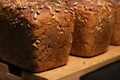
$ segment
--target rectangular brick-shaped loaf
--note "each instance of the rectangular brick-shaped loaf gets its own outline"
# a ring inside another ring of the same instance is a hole
[[[49,2],[40,2],[40,0],[14,0],[0,0],[0,59],[4,61],[17,66],[23,69],[34,72],[39,72],[47,70],[61,66],[66,64],[67,62],[71,47],[72,35],[71,33],[73,33],[74,23],[73,14],[68,11],[57,3]]]
[[[113,17],[113,11],[112,4],[109,2],[105,0],[79,0],[79,3],[78,1],[73,3],[73,5],[75,9],[76,18],[75,25],[75,31],[73,37],[73,42],[71,54],[73,55],[85,57],[92,57],[98,55],[107,51],[110,41],[112,34]]]

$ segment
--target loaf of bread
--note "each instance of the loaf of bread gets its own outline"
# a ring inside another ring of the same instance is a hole
[[[61,66],[66,64],[68,60],[68,58],[71,48],[72,39],[72,35],[74,27],[74,23],[73,14],[68,11],[68,10],[61,6],[57,3],[49,2],[42,2],[39,0],[0,0],[0,59],[4,61],[17,66],[23,69],[34,72],[39,72],[47,70]]]
[[[73,37],[73,41],[71,53],[72,55],[86,57],[92,57],[98,55],[107,51],[110,41],[112,33],[112,28],[114,20],[113,11],[114,13],[113,8],[111,2],[108,0],[62,0],[61,4],[65,5],[63,6],[68,6],[68,10],[69,9],[72,11],[70,12],[75,12],[75,27]],[[59,1],[60,3],[60,0]]]
[[[111,3],[104,0],[80,0],[79,2],[75,2],[73,5],[75,9],[76,14],[75,31],[73,37],[73,42],[71,54],[73,55],[85,57],[92,57],[98,55],[107,51],[110,41],[112,32],[113,18],[113,10],[112,5]]]
[[[114,22],[113,33],[111,41],[112,46],[113,45],[120,45],[120,0],[111,0],[113,4],[115,13],[115,18]]]

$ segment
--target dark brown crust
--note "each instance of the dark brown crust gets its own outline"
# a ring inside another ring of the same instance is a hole
[[[113,11],[112,4],[109,2],[102,0],[77,0],[77,1],[73,3],[73,4],[75,11],[76,17],[75,28],[73,37],[73,42],[71,54],[73,55],[85,57],[90,57],[98,55],[107,51],[109,45],[112,32],[113,17],[114,15],[113,16]]]
[[[74,19],[72,19],[73,15],[71,13],[67,12],[64,11],[67,10],[59,5],[60,4],[49,2],[45,2],[43,5],[39,4],[39,2],[31,0],[28,0],[27,3],[22,2],[18,2],[18,3],[14,0],[10,0],[6,1],[2,0],[3,1],[0,1],[0,46],[0,59],[2,59],[4,61],[8,62],[17,66],[24,69],[34,72],[39,72],[43,71],[57,67],[64,65],[67,63],[71,47],[72,35],[71,33],[73,32],[74,24]],[[27,0],[22,0],[25,1]],[[7,2],[10,1],[9,3]]]
[[[112,46],[113,45],[120,45],[120,0],[111,0],[114,6],[115,14],[115,18],[114,22],[113,33],[111,41]]]
[[[110,41],[112,34],[112,29],[114,21],[114,14],[113,5],[112,5],[110,0],[57,0],[57,2],[63,4],[61,5],[67,7],[71,12],[75,14],[75,25],[73,37],[73,41],[71,53],[72,55],[86,57],[92,57],[98,55],[107,51]]]

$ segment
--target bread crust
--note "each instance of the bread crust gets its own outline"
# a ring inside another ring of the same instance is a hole
[[[73,37],[73,41],[71,54],[77,56],[88,57],[92,57],[100,54],[106,52],[110,43],[110,41],[112,34],[112,29],[114,21],[114,13],[113,6],[109,0],[73,0],[69,1],[63,0],[62,4],[65,6],[69,6],[68,7],[70,10],[75,12],[75,27]]]
[[[23,0],[20,2],[17,0],[3,0],[1,1],[0,2],[0,50],[0,59],[2,59],[2,60],[12,64],[29,71],[35,72],[39,72],[47,70],[64,65],[67,63],[69,54],[71,49],[72,34],[73,32],[74,27],[74,23],[73,14],[69,12],[65,12],[66,9],[58,4],[59,3],[47,2],[38,2],[41,0]]]
[[[113,45],[120,45],[120,0],[111,0],[113,4],[115,13],[114,12],[115,16],[115,17],[113,29],[113,33],[111,41],[112,46]]]

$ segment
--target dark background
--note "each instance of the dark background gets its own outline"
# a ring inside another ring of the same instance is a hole
[[[87,74],[81,77],[80,80],[120,80],[120,61],[116,61],[118,62],[115,62],[111,64],[97,70]]]

